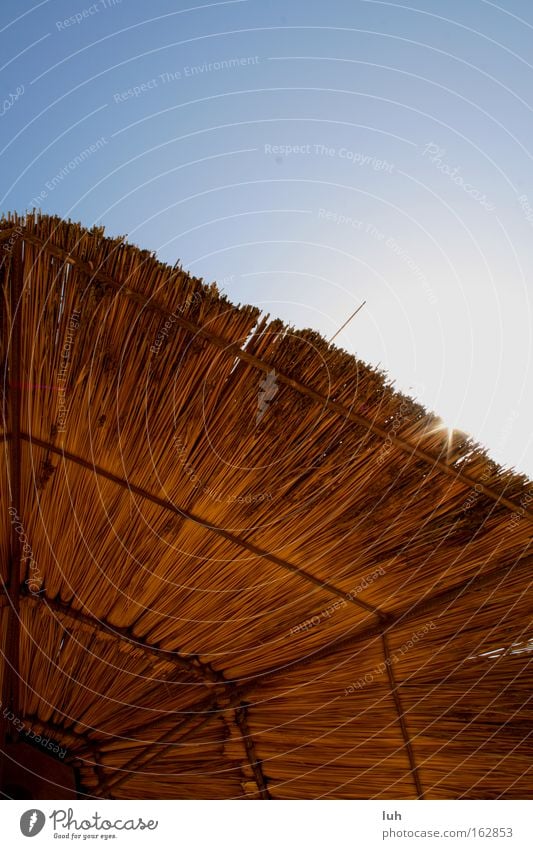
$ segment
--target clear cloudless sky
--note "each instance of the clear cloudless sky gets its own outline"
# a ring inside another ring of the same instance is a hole
[[[384,367],[400,389],[415,395],[447,423],[472,433],[498,461],[533,476],[531,322],[533,215],[533,4],[528,0],[408,0],[404,3],[373,0],[233,0],[215,3],[129,0],[2,0],[0,11],[0,59],[2,102],[0,110],[0,211],[40,209],[89,224],[100,223],[172,263],[178,259],[193,274],[219,283],[231,300],[255,304],[298,327],[314,327],[330,338],[364,299],[367,304],[335,341],[367,362]]]

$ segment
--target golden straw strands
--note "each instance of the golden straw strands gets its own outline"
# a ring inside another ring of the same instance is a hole
[[[531,798],[530,556],[533,486],[525,477],[499,467],[466,434],[445,432],[436,417],[392,388],[386,376],[307,330],[296,331],[248,306],[232,305],[215,287],[158,262],[151,253],[58,218],[30,215],[0,221],[2,424],[0,444],[0,622],[2,699],[25,727],[47,733],[66,748],[85,795],[126,798]],[[3,718],[3,740],[24,739],[12,720]]]

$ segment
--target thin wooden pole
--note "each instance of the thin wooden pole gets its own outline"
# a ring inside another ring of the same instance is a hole
[[[382,643],[391,695],[394,702],[408,757],[412,777],[415,784],[417,795],[419,799],[424,799],[424,795],[411,741],[401,700],[398,687],[396,683],[392,666],[392,661],[388,644],[387,636],[384,632],[382,635]]]
[[[340,334],[347,326],[360,311],[366,303],[365,299],[361,304],[347,320],[343,324],[339,329],[329,340],[328,344],[331,344]]]
[[[241,734],[246,753],[247,758],[253,773],[255,782],[258,788],[259,794],[261,799],[272,799],[268,788],[267,782],[263,773],[261,761],[256,756],[254,741],[250,732],[247,720],[247,704],[243,702],[235,710],[235,720]]]

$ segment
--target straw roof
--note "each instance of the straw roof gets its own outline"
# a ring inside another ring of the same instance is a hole
[[[0,224],[2,303],[2,426],[0,526],[2,701],[26,728],[58,742],[77,771],[82,794],[112,798],[531,798],[530,610],[529,579],[533,488],[524,477],[501,468],[462,432],[449,439],[438,418],[392,388],[386,376],[308,330],[295,330],[249,306],[234,306],[217,290],[123,241],[57,218],[8,216]],[[4,739],[16,743],[13,722],[4,717]]]

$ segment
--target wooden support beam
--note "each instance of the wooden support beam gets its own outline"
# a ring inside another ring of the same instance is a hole
[[[494,569],[461,582],[447,590],[420,600],[404,611],[392,614],[382,614],[379,623],[356,629],[347,636],[329,643],[324,649],[319,649],[290,665],[291,670],[302,665],[306,665],[318,659],[330,656],[340,648],[381,635],[383,631],[417,618],[425,613],[436,613],[466,592],[470,593],[498,580],[515,567],[507,564],[501,564]],[[74,611],[69,607],[58,602],[47,600],[49,606],[66,616],[70,616],[93,627],[97,626],[101,620],[96,621],[84,614]],[[276,676],[277,670],[255,674],[249,684],[245,683],[246,679],[242,679],[239,688],[243,694],[254,686],[254,682],[266,680]],[[139,645],[140,641],[129,632],[120,635],[114,625],[109,627],[111,633]],[[143,647],[160,659],[168,653],[144,642]],[[146,496],[158,503],[163,500],[148,494]],[[167,507],[174,512],[179,512],[172,504]],[[232,684],[219,678],[219,683]],[[58,454],[63,453],[58,449],[54,449]],[[40,443],[44,447],[48,447],[46,443]],[[175,657],[174,653],[170,653],[170,657]],[[116,479],[112,474],[110,479]],[[129,487],[135,492],[135,487]],[[143,494],[141,489],[137,494]],[[105,477],[109,474],[102,472]]]
[[[508,573],[512,572],[515,566],[501,565],[491,571],[464,581],[449,589],[422,600],[405,610],[391,615],[387,626],[380,624],[355,630],[347,636],[328,644],[325,648],[310,653],[281,670],[277,668],[256,674],[248,680],[241,678],[238,686],[228,680],[225,685],[226,692],[230,694],[225,707],[229,709],[254,690],[258,684],[271,680],[280,675],[308,665],[319,659],[323,659],[335,654],[339,649],[377,637],[383,638],[385,626],[389,634],[396,626],[404,624],[426,614],[440,613],[446,605],[451,603],[465,592],[479,591],[492,585],[496,589],[498,584]],[[146,731],[153,730],[162,720],[157,723],[150,723],[144,727]],[[90,747],[101,744],[101,742],[90,739],[88,743]],[[209,700],[195,706],[195,710],[201,710],[202,706],[210,703]],[[531,557],[524,563],[528,568],[533,562]],[[218,703],[225,700],[218,694]],[[68,733],[76,733],[64,730]]]
[[[98,789],[101,795],[106,782],[106,779],[102,764],[102,761],[98,750],[96,748],[93,753],[94,761],[93,767],[98,783]],[[101,798],[111,798],[109,793]]]
[[[446,604],[451,602],[465,591],[478,590],[504,576],[505,572],[511,572],[513,567],[499,567],[476,578],[472,578],[415,605],[406,611],[400,612],[391,617],[389,628],[393,629],[397,624],[403,624],[424,614],[439,612]],[[340,648],[376,637],[386,639],[382,624],[357,631],[327,647],[290,665],[290,671],[334,654]],[[246,696],[251,694],[257,685],[286,673],[286,669],[281,671],[277,668],[258,675],[237,687],[228,682],[226,692],[229,698],[224,700],[226,710],[230,710]],[[36,717],[27,717],[28,721],[48,727],[57,734],[63,734],[85,744],[85,750],[83,747],[75,753],[75,757],[82,758],[92,756],[99,746],[103,745],[105,741],[94,739],[82,734],[49,723],[45,724]],[[131,740],[140,730],[153,731],[169,720],[166,717],[139,729],[124,731],[119,735]],[[202,701],[195,706],[196,713],[191,716],[197,716],[199,712],[215,704],[221,704],[222,698]],[[160,738],[157,745],[151,747],[157,758],[160,753],[159,749],[164,739]],[[387,643],[386,660],[390,656]],[[165,732],[165,741],[169,733],[172,738],[172,732]],[[256,762],[255,754],[251,759]],[[109,734],[110,739],[116,735]],[[171,747],[167,745],[165,752]],[[402,730],[405,739],[406,733]]]
[[[172,512],[189,521],[201,524],[210,531],[336,595],[347,598],[342,590],[234,535],[221,528],[207,524],[199,516],[175,507],[170,503],[77,456],[20,432],[20,313],[16,312],[19,323],[17,341],[14,327],[10,366],[10,381],[15,388],[11,401],[10,465],[12,480],[12,505],[20,511],[20,442],[22,438],[85,468]],[[335,653],[341,648],[377,636],[381,639],[392,697],[394,701],[418,797],[423,799],[423,790],[392,665],[387,636],[388,630],[430,612],[440,613],[447,603],[462,595],[487,588],[514,567],[501,565],[481,576],[464,581],[452,588],[420,601],[405,611],[389,615],[357,598],[352,601],[378,619],[371,627],[360,628],[349,635],[289,666],[290,670]],[[438,455],[434,455],[377,425],[372,421],[276,370],[277,381],[379,437],[388,440],[409,457],[414,457],[468,487],[472,487],[493,500],[533,521],[533,510],[522,507],[443,459],[444,447]],[[120,771],[129,773],[102,782],[103,793],[115,790],[131,778],[135,769],[144,767],[202,728],[218,714],[220,702],[217,695],[210,697],[207,713],[195,727],[190,727],[199,716],[194,714],[128,762]],[[6,654],[14,662],[6,664],[6,676],[12,679],[3,693],[16,706],[19,640],[13,616],[15,609],[17,624],[20,587],[20,540],[11,539],[8,596],[9,615]],[[30,234],[24,234],[25,239],[84,272],[107,287],[147,309],[169,316],[168,309],[118,283],[106,275],[94,271],[89,264]],[[217,348],[259,370],[269,372],[274,367],[232,343],[180,316],[173,316],[175,324],[188,332],[206,340]],[[239,726],[259,791],[268,794],[268,788],[255,753],[253,742],[247,733],[246,712],[240,714]],[[22,241],[18,237],[11,248],[11,304],[16,303],[17,256],[22,257]],[[193,660],[194,673],[189,666],[181,667],[182,656],[177,666],[204,680],[204,675],[214,684],[228,684],[211,668],[214,680],[201,664]],[[253,676],[238,690],[241,694],[280,673],[277,669]],[[105,622],[104,630],[139,647],[139,642],[130,629],[118,629]],[[62,614],[95,627],[91,617],[63,605]],[[168,653],[145,643],[143,650],[162,661]],[[230,696],[230,705],[238,698],[236,689]],[[0,242],[4,240],[5,230],[0,232]],[[22,289],[22,260],[19,283]],[[18,487],[18,496],[16,501],[13,494]],[[15,342],[19,344],[15,357]],[[18,469],[18,480],[13,477]],[[51,606],[59,602],[46,602]]]
[[[285,664],[280,671],[279,667],[260,673],[256,673],[251,680],[254,684],[272,679],[278,676],[313,663],[317,660],[324,659],[336,654],[339,649],[349,647],[376,637],[380,637],[385,633],[391,633],[393,629],[426,614],[440,615],[446,606],[452,603],[464,593],[472,593],[493,586],[494,590],[516,567],[516,564],[505,564],[483,574],[469,578],[449,589],[420,600],[402,611],[389,614],[387,622],[355,629],[346,636],[339,639],[330,641],[326,647],[306,653],[304,657],[291,664]],[[246,678],[242,678],[240,687],[243,693],[247,686]],[[525,564],[529,569],[533,564],[533,558],[528,557]]]
[[[247,718],[247,712],[248,706],[244,701],[239,706],[235,708],[235,720],[241,734],[248,761],[253,773],[255,782],[261,799],[271,799],[266,780],[262,770],[262,763],[257,757],[255,751],[255,747],[252,736],[249,729]]]
[[[291,665],[291,669],[311,663],[315,660],[334,654],[339,648],[380,635],[399,624],[412,620],[425,613],[436,613],[465,592],[473,592],[497,580],[515,567],[507,564],[501,564],[493,569],[481,575],[466,579],[447,590],[422,599],[410,606],[407,610],[392,614],[381,613],[380,621],[372,625],[356,629],[347,636],[328,644],[325,649],[319,649]],[[78,614],[69,607],[58,602],[47,600],[50,607],[66,615],[71,615],[83,622],[87,614]],[[167,504],[160,499],[130,485],[131,490],[142,496],[155,501],[173,512],[181,514],[172,504]],[[278,674],[275,670],[254,675],[253,681],[267,679]],[[158,659],[167,653],[144,642],[144,646],[147,651],[153,651]],[[132,636],[131,632],[122,634],[123,638],[139,644],[138,638]],[[38,440],[33,441],[62,455],[60,450]],[[98,473],[117,481],[115,476],[97,469]],[[93,626],[99,624],[87,616],[87,624]],[[115,626],[110,626],[110,633],[119,633]],[[91,464],[81,461],[83,466],[94,468]],[[244,684],[241,688],[243,693],[249,689]],[[528,552],[524,552],[522,561]],[[77,458],[73,458],[73,462],[77,462]],[[28,438],[23,434],[23,439]]]
[[[382,635],[382,643],[391,695],[393,699],[406,749],[410,766],[410,770],[416,789],[418,799],[424,799],[424,795],[420,778],[414,755],[414,753],[400,696],[398,687],[395,680],[387,637],[384,632]]]
[[[169,730],[138,754],[131,759],[121,768],[115,768],[115,776],[108,779],[102,787],[102,792],[107,793],[111,791],[116,795],[116,790],[133,777],[136,770],[146,767],[156,759],[161,757],[175,746],[181,743],[201,729],[219,715],[217,699],[209,699],[202,703],[203,712],[207,712],[196,725],[194,721],[198,719],[198,713],[191,714],[176,727]],[[200,708],[200,704],[196,707]]]
[[[166,712],[164,715],[139,727],[122,729],[116,732],[105,731],[101,728],[95,729],[99,735],[105,735],[104,739],[87,738],[86,746],[76,751],[75,757],[81,760],[85,760],[93,756],[94,751],[101,753],[106,750],[106,746],[122,740],[128,744],[137,743],[139,748],[154,745],[154,737],[159,733],[163,735],[174,735],[182,725],[207,714],[211,715],[211,710],[214,705],[219,708],[220,713],[225,709],[218,697],[218,693],[213,693],[193,704],[187,709]],[[236,687],[231,689],[233,701],[242,697],[242,691]],[[168,729],[169,722],[174,719],[179,719],[180,724]],[[148,739],[138,739],[145,735]],[[85,724],[80,721],[75,724]],[[226,692],[225,702],[228,697]]]
[[[23,597],[24,602],[31,605],[44,605],[52,612],[72,622],[81,624],[111,638],[127,643],[140,650],[153,661],[166,662],[191,675],[196,680],[208,685],[225,683],[223,675],[215,670],[209,664],[204,664],[196,658],[173,651],[167,651],[149,643],[134,635],[130,629],[113,625],[100,617],[94,617],[90,614],[79,611],[57,600],[49,599],[43,595],[35,596],[29,594],[25,589]]]
[[[434,455],[415,444],[377,424],[373,420],[362,415],[280,372],[276,367],[276,381],[311,399],[322,407],[366,429],[382,439],[390,441],[398,450],[410,457],[415,457],[429,466],[431,470],[437,469],[445,475],[463,483],[468,488],[475,488],[477,492],[481,492],[496,503],[504,506],[533,522],[533,510],[522,507],[506,497],[504,493],[499,493],[481,481],[448,463],[442,457],[448,450],[444,443],[439,455]],[[204,339],[233,358],[237,358],[263,372],[270,373],[275,366],[257,357],[241,347],[238,343],[232,343],[209,330],[169,311],[166,307],[118,282],[108,275],[94,270],[90,264],[52,244],[41,239],[32,234],[25,233],[24,238],[51,255],[79,269],[92,279],[117,292],[120,296],[127,297],[145,309],[156,312],[168,319],[172,316],[173,323],[197,337]]]
[[[205,519],[183,508],[178,508],[171,502],[154,495],[140,487],[72,453],[33,436],[23,433],[22,439],[84,468],[99,476],[112,482],[134,494],[186,520],[196,523],[207,531],[219,536],[257,556],[273,563],[283,569],[289,571],[321,589],[341,598],[375,616],[382,621],[386,621],[387,617],[381,610],[357,597],[353,597],[329,582],[320,580],[305,570],[255,545],[251,542],[229,532],[222,528],[212,524]]]

